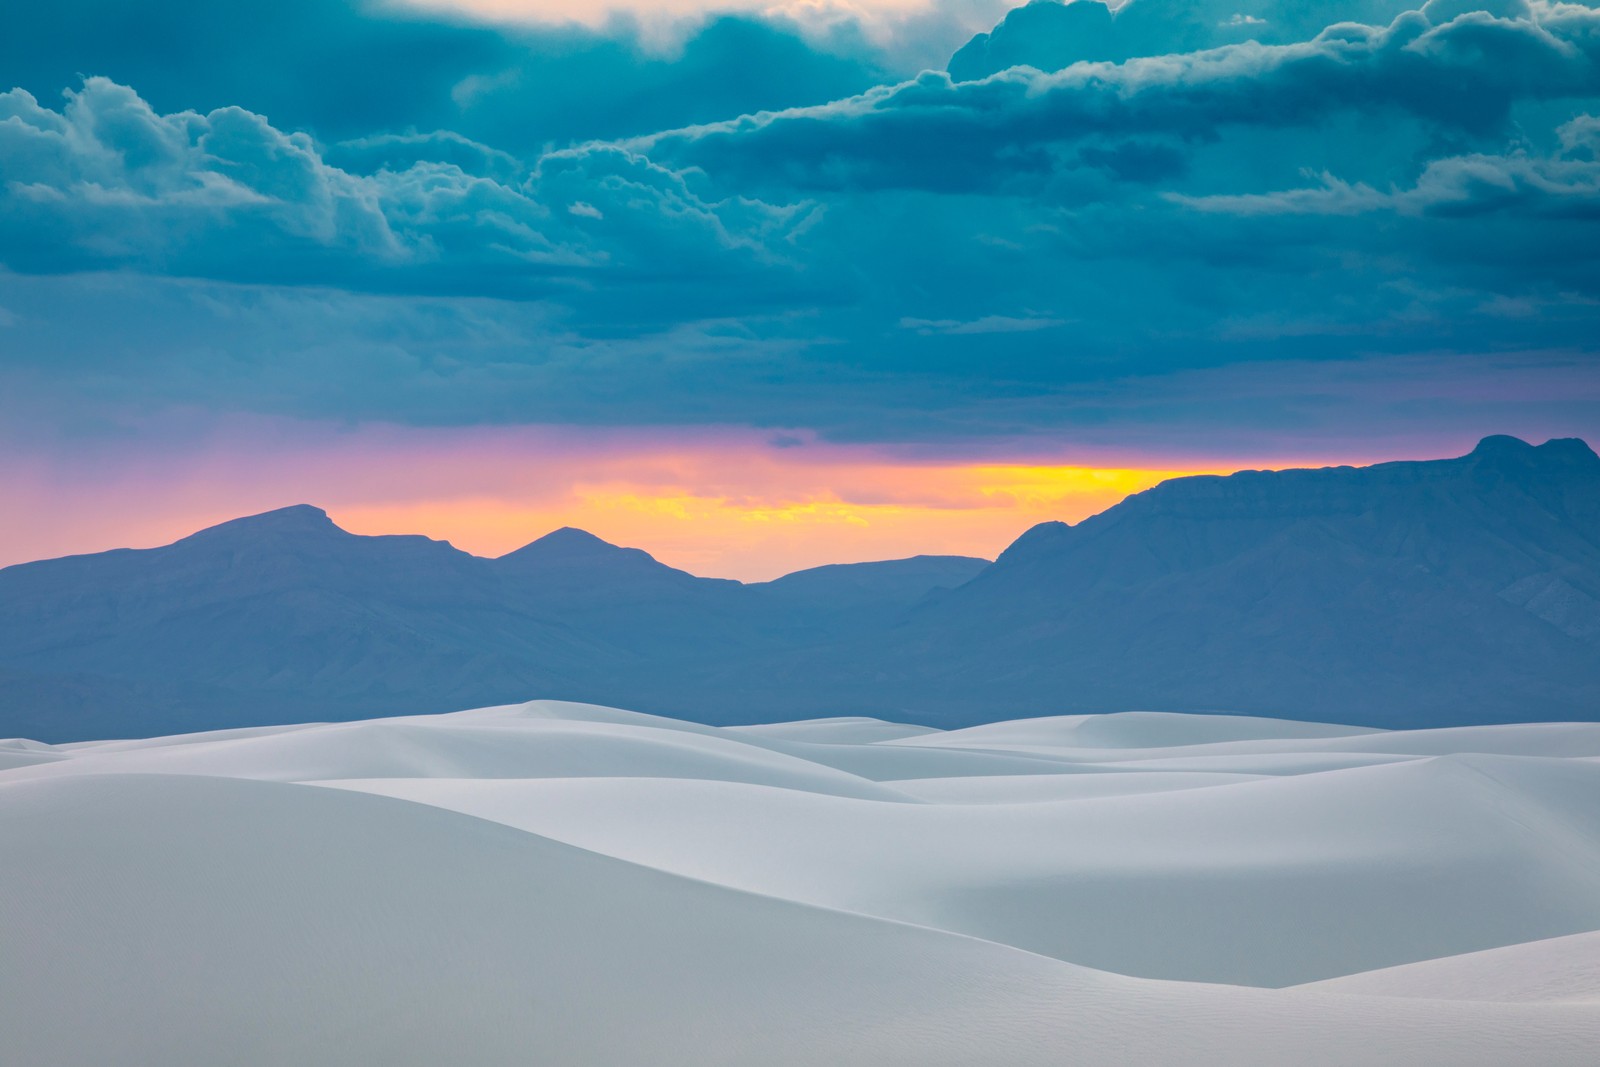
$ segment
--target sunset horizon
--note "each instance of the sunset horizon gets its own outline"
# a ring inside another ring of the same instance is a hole
[[[1079,522],[1171,477],[1446,458],[1467,453],[1483,434],[1393,444],[1391,449],[1242,459],[1178,453],[1164,466],[1112,466],[1138,457],[1132,450],[1080,449],[1109,463],[1100,466],[1004,461],[998,455],[977,463],[820,442],[792,431],[695,433],[639,441],[593,434],[407,432],[367,426],[316,442],[314,461],[292,450],[264,460],[261,435],[246,448],[209,447],[202,463],[180,455],[154,470],[98,467],[99,486],[55,471],[68,493],[18,479],[13,493],[31,522],[0,529],[0,566],[120,548],[152,548],[233,519],[296,505],[314,505],[350,534],[425,535],[481,557],[499,557],[563,526],[581,529],[614,544],[643,549],[662,562],[700,576],[759,582],[817,566],[937,554],[993,558],[1031,526],[1047,521]]]

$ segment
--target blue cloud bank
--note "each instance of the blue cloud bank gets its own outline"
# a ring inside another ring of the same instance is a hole
[[[12,15],[0,62],[20,83],[0,96],[0,325],[10,416],[33,423],[88,406],[187,404],[294,415],[407,421],[732,422],[812,427],[833,438],[892,441],[1078,439],[1115,434],[1315,433],[1361,421],[1376,434],[1424,424],[1477,434],[1485,417],[1593,432],[1595,340],[1600,330],[1600,8],[1541,0],[1316,0],[1135,0],[1114,11],[1094,0],[1032,2],[954,52],[947,69],[891,77],[892,60],[864,39],[762,19],[708,19],[673,52],[654,52],[628,30],[499,29],[306,1],[238,7],[72,0]],[[1416,378],[1419,366],[1469,385],[1377,401],[1372,385]]]

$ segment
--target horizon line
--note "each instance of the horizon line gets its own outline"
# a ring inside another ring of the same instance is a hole
[[[1017,528],[997,553],[926,550],[902,554],[831,560],[788,569],[767,577],[737,577],[705,573],[663,559],[659,552],[594,532],[582,525],[566,522],[500,553],[483,553],[461,546],[451,537],[436,537],[426,533],[392,528],[373,530],[371,522],[365,524],[359,519],[335,519],[328,508],[302,501],[224,518],[149,545],[115,545],[105,548],[36,557],[2,565],[0,569],[122,551],[155,551],[233,524],[299,510],[314,511],[341,533],[354,537],[422,537],[478,559],[501,560],[566,529],[590,536],[600,543],[620,551],[638,551],[663,566],[706,580],[731,581],[746,585],[765,584],[795,574],[833,566],[853,566],[895,562],[926,557],[961,558],[993,562],[1011,545],[1033,528],[1055,522],[1071,527],[1107,512],[1134,497],[1173,481],[1209,477],[1232,477],[1238,474],[1370,468],[1393,463],[1445,462],[1470,457],[1494,441],[1514,442],[1529,451],[1572,440],[1593,452],[1584,439],[1575,437],[1553,437],[1538,445],[1511,434],[1487,434],[1472,449],[1460,455],[1420,459],[1379,460],[1367,463],[1326,464],[1319,466],[1243,467],[1225,472],[1179,472],[1121,496],[1099,509],[1075,518],[1044,518]],[[335,508],[339,513],[361,510],[357,508]]]

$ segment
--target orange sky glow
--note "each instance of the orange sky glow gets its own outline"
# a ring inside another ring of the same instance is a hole
[[[562,525],[577,526],[615,543],[643,548],[664,562],[703,575],[758,581],[815,565],[936,553],[993,557],[1029,526],[1049,519],[1080,520],[1167,478],[1186,474],[1367,460],[1292,461],[1174,458],[1105,454],[997,463],[896,456],[866,447],[784,439],[750,430],[703,430],[616,434],[558,429],[312,429],[264,422],[156,455],[121,455],[111,446],[70,459],[0,459],[0,481],[14,517],[0,525],[0,564],[113,548],[157,546],[226,519],[296,503],[321,505],[343,528],[360,534],[422,533],[479,555],[500,555]]]
[[[576,485],[561,499],[528,503],[487,497],[412,501],[343,507],[330,512],[346,529],[364,533],[429,530],[476,554],[497,555],[525,544],[530,533],[571,524],[615,542],[649,549],[658,559],[698,574],[762,581],[800,568],[835,562],[901,557],[925,552],[993,557],[1028,526],[1050,519],[1080,520],[1168,477],[1189,472],[1044,466],[884,466],[832,469],[838,488],[818,485],[815,470],[789,470],[789,483],[640,485],[621,480]]]

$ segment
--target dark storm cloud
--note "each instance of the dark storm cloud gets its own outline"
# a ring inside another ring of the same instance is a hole
[[[1197,143],[1225,136],[1234,128],[1311,129],[1331,115],[1350,111],[1383,119],[1414,116],[1457,134],[1497,134],[1519,101],[1588,98],[1600,93],[1600,11],[1588,8],[1521,8],[1507,17],[1430,5],[1383,26],[1335,24],[1307,42],[1274,46],[1247,43],[1203,51],[1131,59],[1124,63],[1079,63],[1051,73],[1023,66],[968,83],[939,72],[826,105],[752,116],[654,136],[641,142],[652,155],[696,163],[731,180],[828,189],[878,188],[1013,189],[1018,174],[1051,175],[1061,167],[1061,146],[1087,139],[1163,137]]]
[[[685,176],[617,146],[547,156],[527,179],[501,181],[471,173],[455,162],[413,161],[403,169],[356,174],[329,165],[309,136],[277,130],[263,117],[236,107],[159,116],[132,89],[93,77],[58,112],[42,106],[23,90],[0,94],[0,235],[9,267],[26,271],[63,271],[125,267],[231,280],[298,281],[366,288],[488,289],[530,295],[548,293],[558,277],[748,274],[781,260],[767,245],[804,221],[805,207],[777,207],[746,198],[702,199]],[[378,142],[380,149],[439,149],[504,166],[504,159],[460,138]]]
[[[1399,0],[1300,0],[1291,4],[1276,0],[1164,0],[1122,5],[1116,10],[1097,0],[1067,4],[1051,2],[1028,3],[1009,12],[991,32],[977,35],[953,55],[947,68],[957,80],[972,81],[1021,65],[1052,72],[1079,62],[1122,62],[1129,59],[1198,51],[1248,41],[1278,45],[1308,40],[1333,23],[1347,22],[1382,26],[1418,4]]]
[[[494,28],[363,0],[58,0],[52,3],[11,5],[0,24],[0,77],[44,100],[89,74],[132,86],[160,112],[208,111],[231,104],[267,116],[278,128],[306,130],[329,142],[413,130],[444,129],[523,154],[575,140],[633,135],[755,110],[822,102],[864,90],[882,77],[874,57],[844,40],[842,55],[810,48],[792,24],[741,17],[710,18],[674,50],[649,49],[626,22],[601,31],[569,26]]]
[[[0,342],[6,345],[5,385],[65,409],[73,392],[100,388],[105,405],[168,402],[407,422],[717,422],[812,428],[837,439],[1020,438],[1157,419],[1136,402],[1170,377],[1201,384],[1159,403],[1162,418],[1272,427],[1287,416],[1262,396],[1224,406],[1203,395],[1230,367],[1348,365],[1381,382],[1387,361],[1510,361],[1557,352],[1567,375],[1595,361],[1600,250],[1600,11],[1588,6],[1512,0],[1441,0],[1396,16],[1385,2],[1216,5],[1139,0],[1123,11],[1014,12],[967,61],[1006,62],[1029,20],[1091,22],[1103,38],[1041,37],[1027,62],[969,81],[941,71],[864,91],[864,63],[816,50],[778,24],[713,20],[674,57],[647,56],[625,37],[553,30],[541,37],[293,3],[268,18],[239,66],[283,44],[285,65],[331,63],[350,90],[266,71],[258,85],[206,56],[157,65],[95,30],[82,48],[46,46],[24,83],[74,54],[116,56],[60,101],[57,87],[0,95],[0,264]],[[181,3],[195,24],[156,22],[194,44],[227,32],[230,15]],[[99,346],[73,315],[119,322],[118,343]],[[326,19],[326,38],[291,48],[291,28]]]

